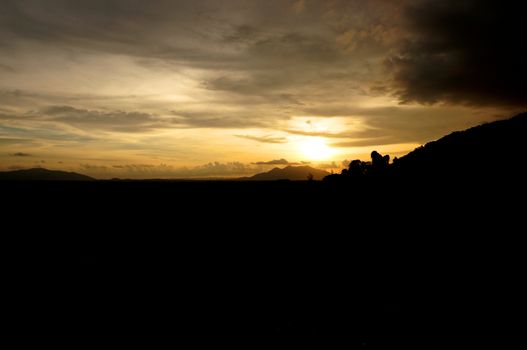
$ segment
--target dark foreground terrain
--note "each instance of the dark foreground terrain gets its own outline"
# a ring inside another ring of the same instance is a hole
[[[511,121],[492,124],[434,142],[386,168],[360,162],[344,176],[334,176],[326,181],[217,182],[37,181],[0,181],[4,245],[6,305],[11,309],[8,332],[23,329],[19,341],[70,347],[219,348],[252,349],[428,349],[519,348],[524,345],[522,319],[525,312],[525,176],[523,155],[526,115]]]
[[[381,349],[396,348],[415,349],[472,348],[479,344],[506,344],[517,327],[516,316],[523,310],[525,187],[517,182],[449,183],[437,181],[405,182],[366,180],[360,183],[338,184],[319,182],[9,182],[0,183],[4,204],[4,236],[18,243],[7,246],[7,271],[15,280],[6,287],[14,291],[17,311],[11,324],[30,323],[35,338],[72,346],[131,345],[154,347],[165,345],[188,348],[221,347],[251,349],[327,349],[334,348]]]

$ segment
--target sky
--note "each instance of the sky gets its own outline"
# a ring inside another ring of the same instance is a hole
[[[523,21],[524,7],[520,2],[477,0],[221,0],[76,0],[0,0],[0,170],[41,167],[79,172],[99,178],[193,178],[246,176],[280,166],[308,164],[335,172],[353,158],[367,160],[372,150],[398,157],[449,132],[508,117],[527,109],[527,69],[522,52],[527,52]]]

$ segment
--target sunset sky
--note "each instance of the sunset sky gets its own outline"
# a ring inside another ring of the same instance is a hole
[[[184,0],[0,0],[0,170],[40,167],[74,171],[101,178],[196,177],[241,177],[288,164],[305,164],[337,171],[346,159],[367,159],[372,149],[398,157],[428,141],[483,122],[509,117],[527,108],[526,65],[523,11],[506,1],[298,0]]]

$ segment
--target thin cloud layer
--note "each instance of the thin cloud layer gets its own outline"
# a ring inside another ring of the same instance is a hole
[[[299,164],[297,163],[291,163],[289,162],[285,159],[282,158],[280,159],[268,161],[261,161],[253,163],[253,164],[260,165],[286,165]]]
[[[268,135],[263,136],[243,135],[234,135],[237,137],[250,140],[259,142],[264,143],[278,144],[282,144],[287,142],[287,139],[284,137],[280,137]]]

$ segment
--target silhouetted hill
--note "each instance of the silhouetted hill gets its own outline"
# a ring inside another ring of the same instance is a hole
[[[282,169],[280,168],[274,168],[268,172],[262,173],[257,174],[249,178],[245,178],[246,180],[261,181],[286,180],[307,180],[309,175],[313,175],[313,180],[320,180],[330,174],[323,170],[314,168],[309,166],[288,166]]]
[[[34,168],[32,169],[27,169],[4,172],[0,172],[0,180],[22,180],[27,181],[31,180],[36,181],[89,181],[96,180],[88,176],[72,172],[68,172],[55,170],[50,170],[42,168]]]
[[[486,177],[520,176],[524,174],[523,153],[527,145],[527,112],[509,119],[488,123],[462,131],[455,132],[436,141],[430,142],[395,161],[393,166],[395,173],[413,176],[428,176],[457,177],[469,176]]]

